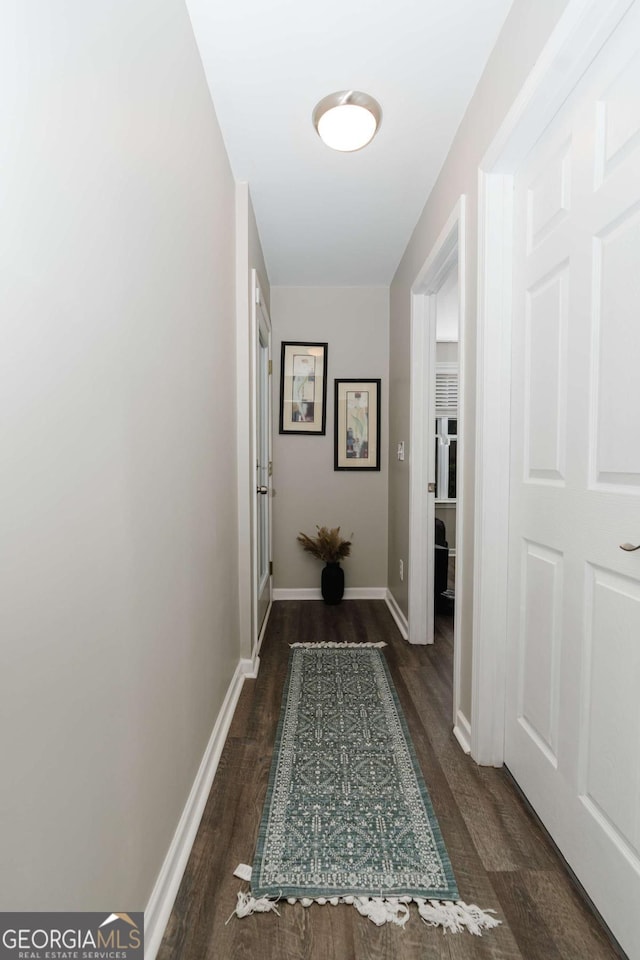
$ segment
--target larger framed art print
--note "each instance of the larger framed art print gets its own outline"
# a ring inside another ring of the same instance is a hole
[[[291,342],[283,342],[281,356],[280,415],[279,434],[301,434],[324,435],[326,427],[326,407],[327,343]]]
[[[380,379],[371,380],[335,380],[335,435],[334,470],[380,470],[380,407],[381,385]]]

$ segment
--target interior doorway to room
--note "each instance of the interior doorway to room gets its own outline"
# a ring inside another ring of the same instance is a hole
[[[436,637],[436,623],[453,644],[453,730],[466,751],[470,749],[470,725],[460,711],[461,625],[466,571],[464,549],[464,489],[462,476],[464,463],[464,335],[465,305],[464,220],[465,204],[462,196],[413,286],[412,296],[411,365],[411,426],[409,593],[409,640],[413,643],[433,643]]]
[[[435,350],[435,384],[431,385],[435,392],[435,417],[428,425],[428,441],[434,445],[435,511],[434,534],[434,611],[436,623],[444,634],[453,631],[455,606],[456,562],[457,482],[457,447],[459,412],[458,397],[459,373],[459,321],[458,262],[456,249],[454,259],[434,296]]]

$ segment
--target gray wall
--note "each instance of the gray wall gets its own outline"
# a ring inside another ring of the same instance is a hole
[[[436,295],[436,340],[444,342],[457,342],[459,336],[458,329],[459,323],[458,268],[457,261],[449,271]]]
[[[2,376],[0,380],[1,621],[2,813],[0,820],[0,902],[5,910],[144,909],[183,808],[238,659],[237,632],[235,394],[234,184],[183,0],[65,1],[57,5],[36,1],[12,5],[0,41],[0,86],[4,108],[0,121],[0,279]]]
[[[341,527],[343,534],[354,534],[352,556],[344,561],[346,587],[385,587],[387,574],[387,529],[388,471],[385,453],[387,445],[388,363],[389,315],[388,288],[354,287],[350,288],[274,287],[271,291],[274,369],[273,385],[274,443],[273,557],[274,561],[274,588],[319,587],[322,564],[304,552],[295,539],[299,531],[314,533],[316,524]],[[327,431],[325,437],[279,435],[280,350],[282,341],[328,341]],[[382,378],[381,472],[334,472],[334,378]]]
[[[467,598],[462,619],[462,710],[468,719],[471,715],[471,653],[473,518],[475,391],[477,244],[477,171],[483,156],[564,8],[568,0],[515,0],[497,43],[460,126],[437,182],[421,215],[392,282],[390,294],[390,373],[389,586],[401,609],[407,614],[407,575],[401,583],[398,574],[399,559],[408,557],[409,521],[409,474],[410,452],[403,463],[394,458],[396,442],[408,436],[410,368],[410,289],[461,194],[467,194],[467,276],[468,332],[466,340],[467,404],[464,415],[468,426],[465,469],[466,485],[465,521],[467,550],[465,567],[457,572],[464,577]]]

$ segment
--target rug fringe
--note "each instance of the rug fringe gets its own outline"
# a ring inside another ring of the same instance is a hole
[[[378,926],[391,922],[403,928],[409,918],[409,909],[405,903],[393,898],[386,899],[382,898],[367,898],[355,897],[354,905],[360,914],[367,917]]]
[[[228,924],[234,915],[241,918],[257,913],[274,911],[278,916],[280,915],[276,905],[278,901],[268,898],[255,898],[249,893],[242,892],[238,892],[236,908],[224,925]]]
[[[301,903],[304,908],[316,904],[349,904],[354,906],[360,914],[379,926],[389,923],[404,927],[410,917],[409,904],[414,902],[423,921],[428,926],[441,927],[444,932],[458,933],[466,931],[477,936],[482,936],[483,931],[497,927],[502,922],[494,916],[494,910],[483,910],[474,904],[467,904],[462,901],[442,901],[408,897],[392,898],[345,896],[346,897],[286,898],[289,904]],[[249,893],[239,892],[236,906],[227,923],[235,916],[242,918],[253,914],[272,911],[280,915],[276,905],[280,900],[266,897],[256,899]]]
[[[376,642],[348,643],[349,642],[334,642],[328,641],[326,642],[299,642],[291,643],[289,647],[296,648],[358,648],[362,649],[369,648],[382,648],[387,645],[384,641]]]
[[[492,929],[502,922],[490,914],[496,913],[492,910],[483,910],[473,903],[469,905],[462,901],[444,901],[415,899],[419,914],[427,926],[441,926],[444,932],[458,933],[467,930],[474,935],[481,936],[484,929]]]

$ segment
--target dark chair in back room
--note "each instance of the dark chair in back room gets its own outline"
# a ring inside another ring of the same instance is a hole
[[[448,583],[449,548],[446,538],[446,530],[444,522],[436,517],[435,522],[435,563],[434,592],[435,596],[434,607],[435,613],[448,611],[449,607],[448,600],[441,595],[447,590]]]

